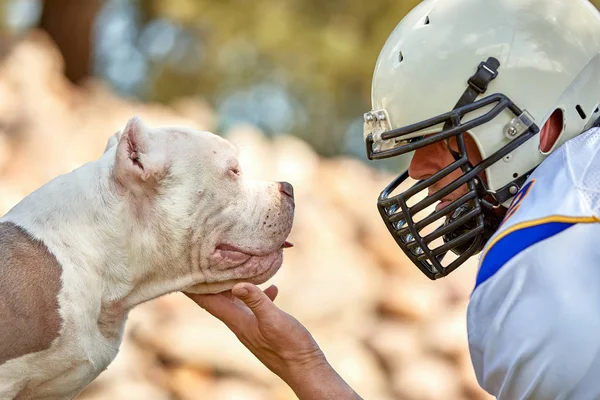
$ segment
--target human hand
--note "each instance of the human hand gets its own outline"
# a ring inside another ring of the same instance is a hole
[[[203,295],[186,293],[187,296],[211,314],[222,321],[238,338],[264,365],[281,378],[293,389],[299,399],[361,399],[343,380],[328,363],[325,356],[308,330],[295,318],[278,308],[273,302],[278,292],[277,286],[270,286],[264,292],[251,283],[238,283],[232,289],[230,294]]]
[[[187,296],[211,314],[223,322],[254,355],[266,366],[272,371],[286,381],[290,379],[289,375],[327,363],[324,355],[308,330],[293,317],[277,307],[273,302],[278,293],[277,287],[272,285],[263,292],[255,285],[248,283],[239,283],[232,288],[231,293],[225,294],[203,295],[186,293]]]

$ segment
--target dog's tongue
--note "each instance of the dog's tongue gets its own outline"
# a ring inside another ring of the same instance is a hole
[[[285,241],[282,247],[285,248],[290,248],[294,246],[293,243],[286,241]]]

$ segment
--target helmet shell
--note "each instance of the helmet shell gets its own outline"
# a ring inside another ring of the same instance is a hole
[[[372,109],[386,111],[392,130],[422,121],[450,111],[466,89],[468,80],[475,72],[480,63],[490,57],[495,57],[500,63],[497,76],[479,98],[495,93],[501,93],[509,97],[517,106],[528,111],[540,129],[556,108],[563,111],[563,130],[554,148],[580,133],[600,116],[597,110],[600,100],[600,13],[586,0],[425,0],[412,10],[396,27],[387,40],[377,60],[372,83]],[[486,169],[488,187],[492,190],[500,188],[539,165],[547,155],[539,149],[539,135],[523,144],[502,160]],[[466,132],[473,137],[484,159],[513,140],[506,133],[506,127],[514,116],[506,110],[493,120]],[[464,117],[463,122],[487,112],[490,108],[476,111]],[[443,128],[439,125],[419,134],[438,132]]]

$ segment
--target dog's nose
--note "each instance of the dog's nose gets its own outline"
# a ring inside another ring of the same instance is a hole
[[[278,182],[279,191],[291,198],[293,199],[294,197],[293,187],[290,183],[286,182]]]

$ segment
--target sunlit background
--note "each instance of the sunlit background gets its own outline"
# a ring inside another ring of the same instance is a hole
[[[419,0],[381,0],[377,1],[261,0],[138,0],[62,0],[45,2],[38,0],[3,0],[2,18],[5,29],[14,34],[21,34],[34,27],[40,27],[51,33],[66,58],[67,76],[76,83],[90,75],[106,81],[119,95],[146,101],[170,102],[183,96],[193,96],[208,101],[218,115],[218,130],[224,132],[239,122],[251,122],[269,136],[290,133],[306,140],[322,155],[350,154],[364,159],[364,146],[362,140],[362,114],[370,109],[370,82],[376,58],[387,36],[405,13]]]
[[[0,0],[0,216],[33,190],[57,176],[99,157],[109,136],[122,127],[130,116],[140,115],[148,125],[186,125],[219,133],[240,147],[243,168],[248,176],[290,182],[295,186],[297,210],[291,238],[296,247],[287,250],[283,267],[271,281],[281,287],[277,304],[309,327],[334,367],[367,400],[489,399],[476,383],[467,348],[465,309],[474,283],[476,259],[439,283],[427,280],[400,252],[380,221],[375,205],[378,193],[408,161],[404,159],[385,162],[367,162],[362,137],[362,114],[370,109],[370,84],[376,58],[390,31],[419,0],[48,0]],[[119,355],[110,367],[78,397],[85,400],[230,400],[295,399],[293,392],[251,355],[223,325],[178,293],[143,304],[131,312]]]

